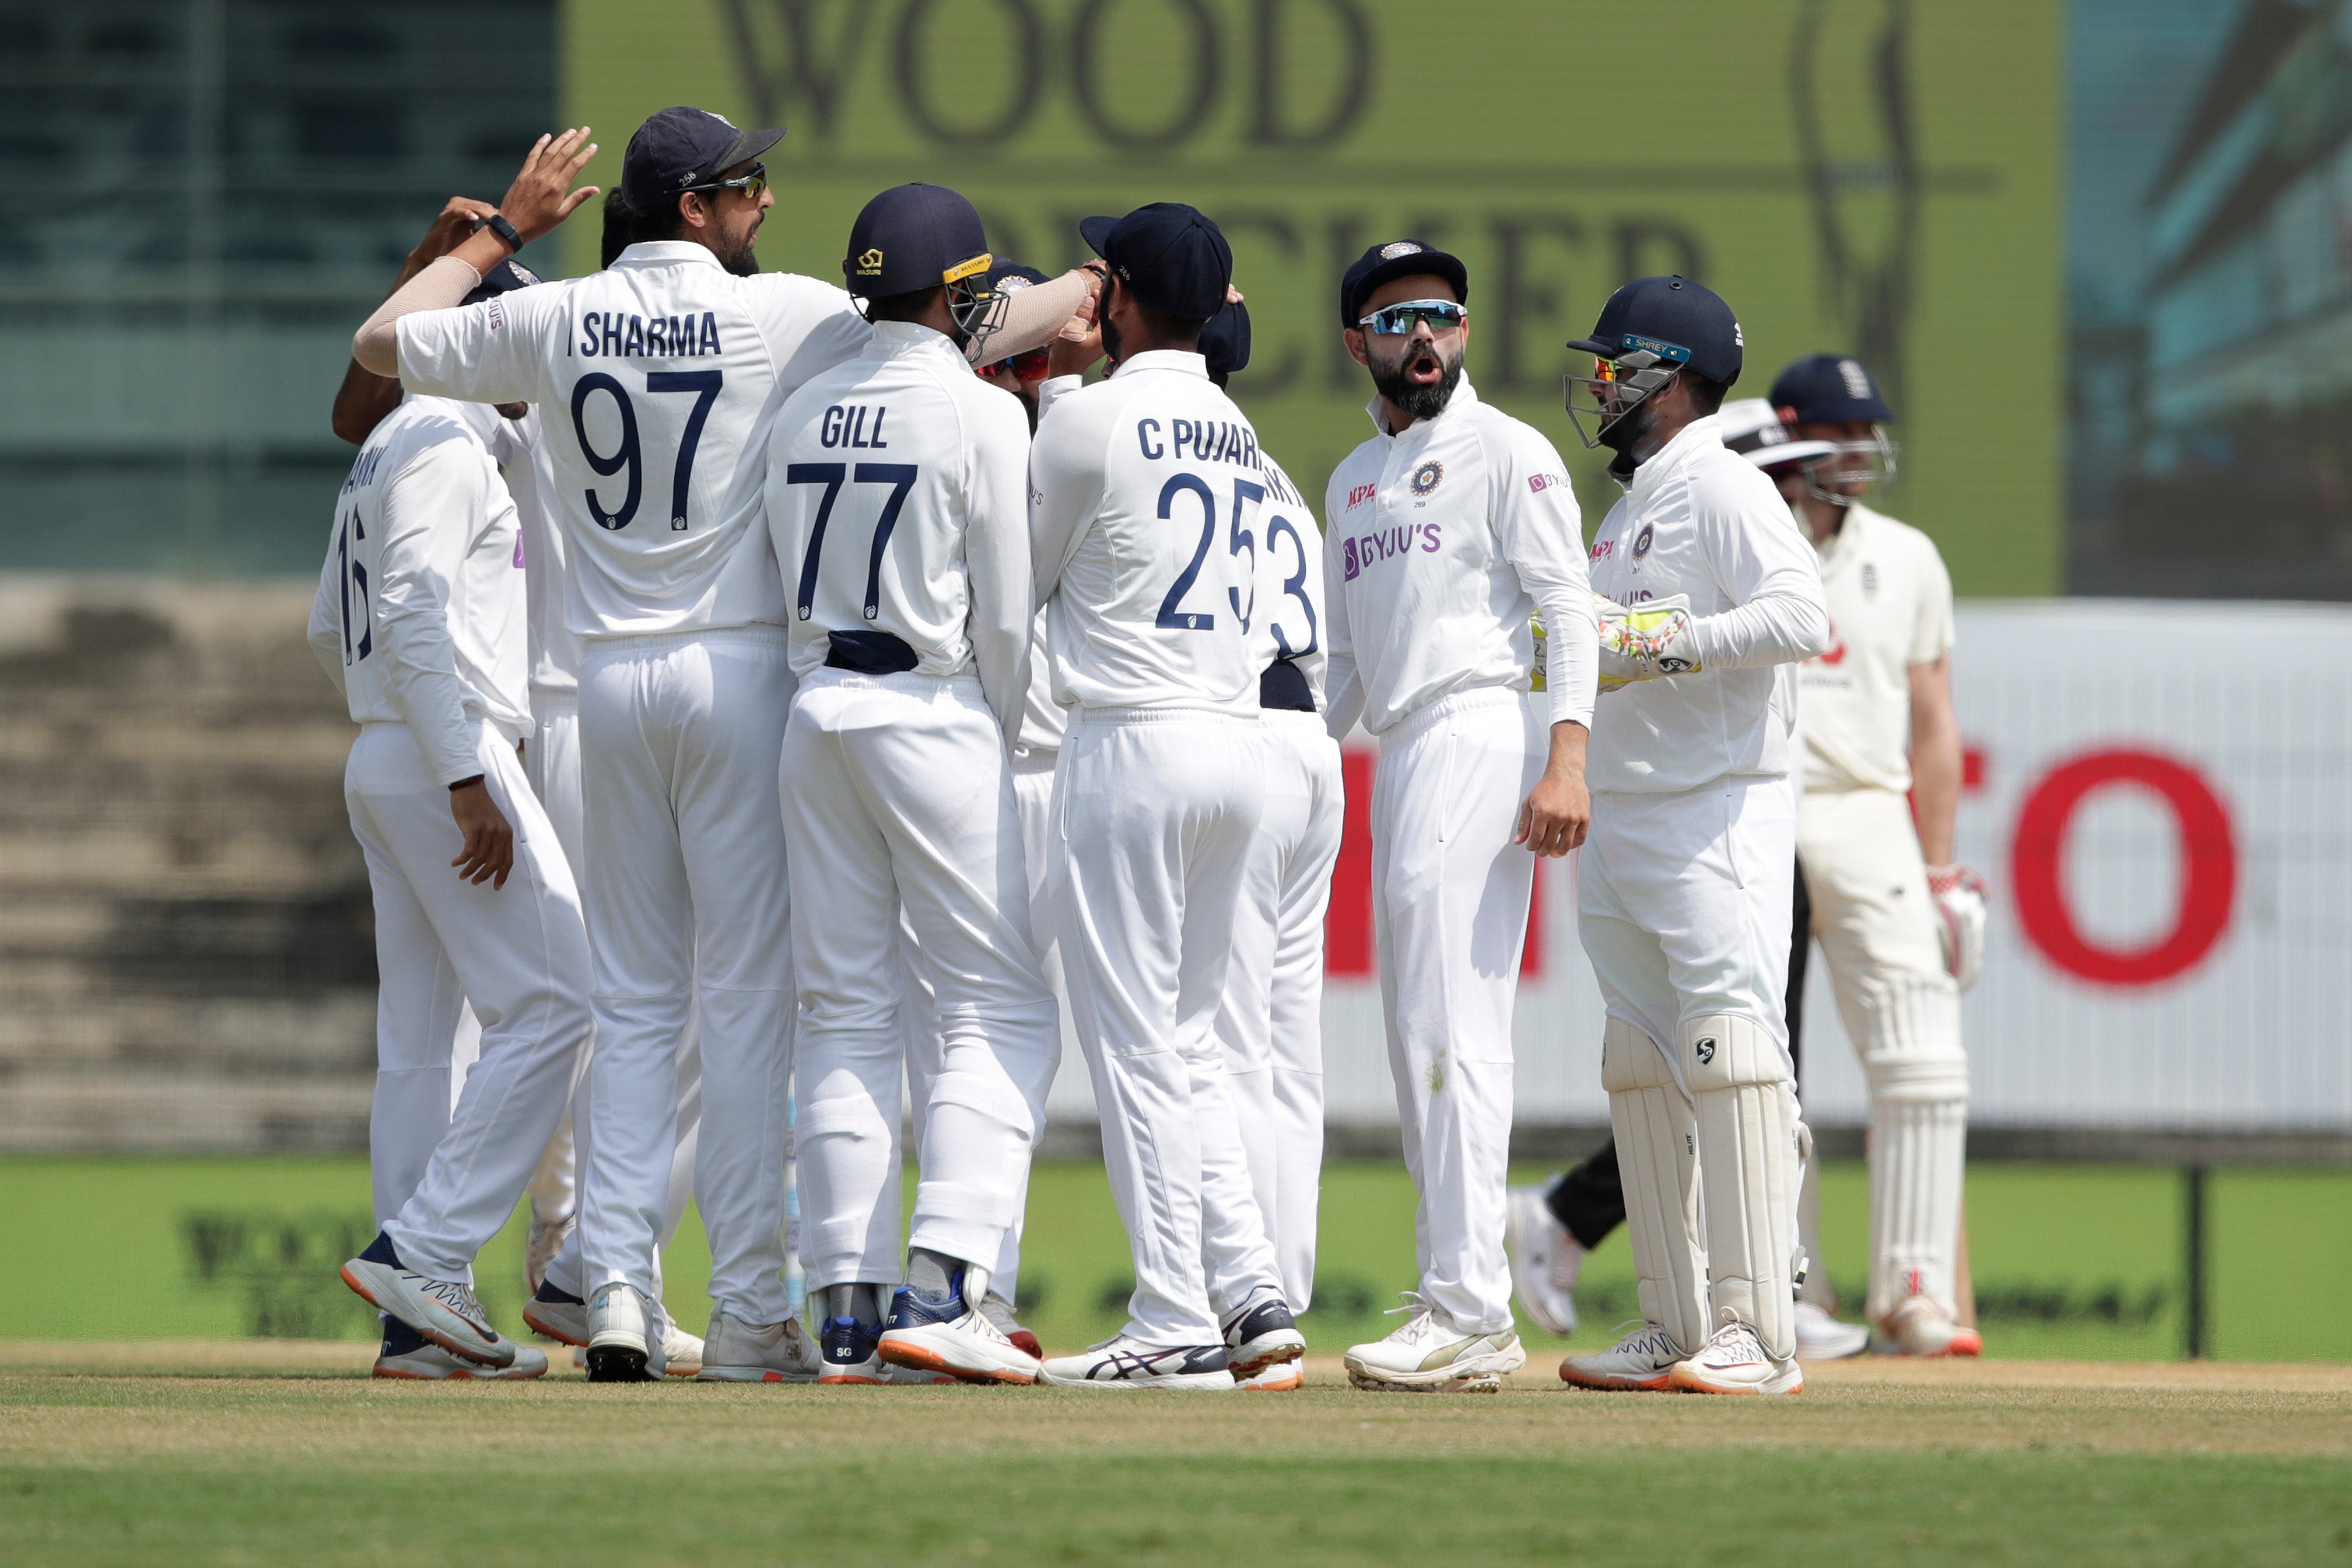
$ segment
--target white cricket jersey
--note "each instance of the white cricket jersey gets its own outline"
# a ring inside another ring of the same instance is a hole
[[[516,505],[522,542],[528,607],[530,689],[534,695],[576,696],[581,644],[563,616],[566,573],[564,541],[557,511],[553,468],[540,409],[534,406],[521,420],[500,419],[489,445]]]
[[[787,623],[788,604],[761,513],[772,421],[787,397],[813,376],[859,353],[871,331],[841,289],[784,273],[734,277],[703,246],[675,240],[630,246],[609,268],[582,278],[508,292],[474,307],[415,312],[397,321],[399,376],[413,390],[488,403],[522,401],[540,405],[568,552],[566,623],[583,639]]]
[[[1255,713],[1261,666],[1254,659],[1250,627],[1256,565],[1255,538],[1268,493],[1254,426],[1210,379],[1199,353],[1156,350],[1129,356],[1109,379],[1061,395],[1040,418],[1031,460],[1032,549],[1039,597],[1047,604],[1057,701],[1093,708],[1194,708]]]
[[[516,509],[488,447],[499,416],[486,405],[411,395],[368,437],[342,487],[308,629],[310,644],[346,698],[351,717],[360,723],[405,723],[441,784],[478,775],[479,726],[487,722],[511,742],[529,732],[524,574]]]
[[[1360,713],[1368,731],[1381,734],[1432,700],[1475,689],[1528,689],[1535,648],[1529,618],[1539,610],[1548,632],[1546,720],[1591,724],[1597,685],[1597,626],[1583,556],[1579,507],[1557,450],[1538,431],[1481,401],[1465,375],[1441,413],[1391,436],[1381,425],[1379,400],[1367,407],[1378,433],[1344,458],[1329,479],[1325,503],[1325,576],[1329,587],[1329,715],[1334,733],[1343,733]]]
[[[1832,646],[1802,666],[1801,694],[1807,790],[1844,790],[1869,787],[1906,794],[1911,788],[1909,669],[1936,662],[1948,653],[1955,641],[1953,595],[1948,573],[1933,541],[1914,528],[1855,503],[1848,508],[1841,529],[1819,548],[1819,563],[1832,626]]]
[[[1030,651],[1030,673],[1016,745],[1024,752],[1040,754],[1058,752],[1066,732],[1070,710],[1054,698],[1055,680],[1048,630],[1049,615],[1042,605],[1033,618]]]
[[[1593,791],[1662,794],[1693,790],[1730,775],[1783,775],[1791,766],[1789,715],[1775,667],[1808,658],[1828,647],[1828,618],[1812,551],[1771,480],[1721,444],[1717,416],[1694,421],[1642,466],[1604,521],[1591,552],[1592,590],[1627,606],[1683,595],[1688,601],[1702,671],[1639,681],[1601,699],[1594,719],[1587,781]]]
[[[1296,668],[1318,710],[1323,709],[1328,652],[1325,640],[1328,612],[1324,576],[1324,542],[1314,511],[1276,461],[1261,452],[1260,459],[1266,496],[1257,524],[1255,544],[1259,563],[1252,622],[1253,654],[1262,672],[1279,661]]]
[[[1009,728],[1017,727],[1024,698],[1033,607],[1026,499],[1029,428],[1019,399],[977,377],[950,338],[926,326],[885,321],[860,355],[811,379],[789,398],[775,422],[766,487],[767,523],[792,605],[791,659],[796,676],[827,664],[875,673],[903,669],[940,677],[976,673],[991,707]]]

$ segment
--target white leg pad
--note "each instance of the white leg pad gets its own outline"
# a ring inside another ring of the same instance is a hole
[[[1881,1320],[1908,1295],[1925,1294],[1948,1313],[1954,1312],[1953,1279],[1964,1172],[1968,1076],[1960,1036],[1958,992],[1947,975],[1875,975],[1858,989],[1862,1058],[1871,1089],[1872,1280],[1867,1312]]]
[[[1762,1023],[1735,1014],[1689,1019],[1681,1026],[1681,1063],[1695,1102],[1713,1313],[1727,1310],[1754,1328],[1768,1352],[1783,1358],[1794,1354],[1794,1280],[1802,1268],[1796,1227],[1803,1135],[1784,1052]]]
[[[1705,1290],[1706,1261],[1700,1241],[1697,1210],[1696,1128],[1691,1106],[1660,1047],[1635,1026],[1612,1017],[1605,1026],[1601,1079],[1607,1090],[1627,1214],[1627,1226],[1637,1271],[1639,1304],[1646,1320],[1663,1327],[1685,1352],[1699,1350],[1710,1333]]]

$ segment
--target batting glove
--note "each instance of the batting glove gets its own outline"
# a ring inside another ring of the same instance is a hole
[[[1989,895],[1988,884],[1977,871],[1956,864],[1927,868],[1927,883],[1938,918],[1937,927],[1946,967],[1963,993],[1973,986],[1981,973]]]

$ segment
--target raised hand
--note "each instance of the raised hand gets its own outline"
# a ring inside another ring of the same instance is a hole
[[[552,230],[586,201],[599,194],[599,186],[572,189],[572,182],[599,148],[588,139],[589,128],[583,127],[539,138],[497,209],[529,242]]]

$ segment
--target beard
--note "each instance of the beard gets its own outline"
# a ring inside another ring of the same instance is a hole
[[[1098,309],[1097,319],[1103,349],[1107,359],[1114,363],[1123,358],[1121,336],[1107,309]]]
[[[1432,418],[1444,411],[1463,375],[1463,359],[1458,349],[1450,358],[1433,344],[1411,345],[1393,361],[1372,355],[1368,365],[1379,394],[1414,420]],[[1409,378],[1414,367],[1433,362],[1442,369],[1441,378],[1433,383],[1415,383]]]
[[[712,247],[725,272],[737,277],[746,278],[758,275],[761,269],[755,254],[756,232],[756,226],[730,240],[727,248]]]

